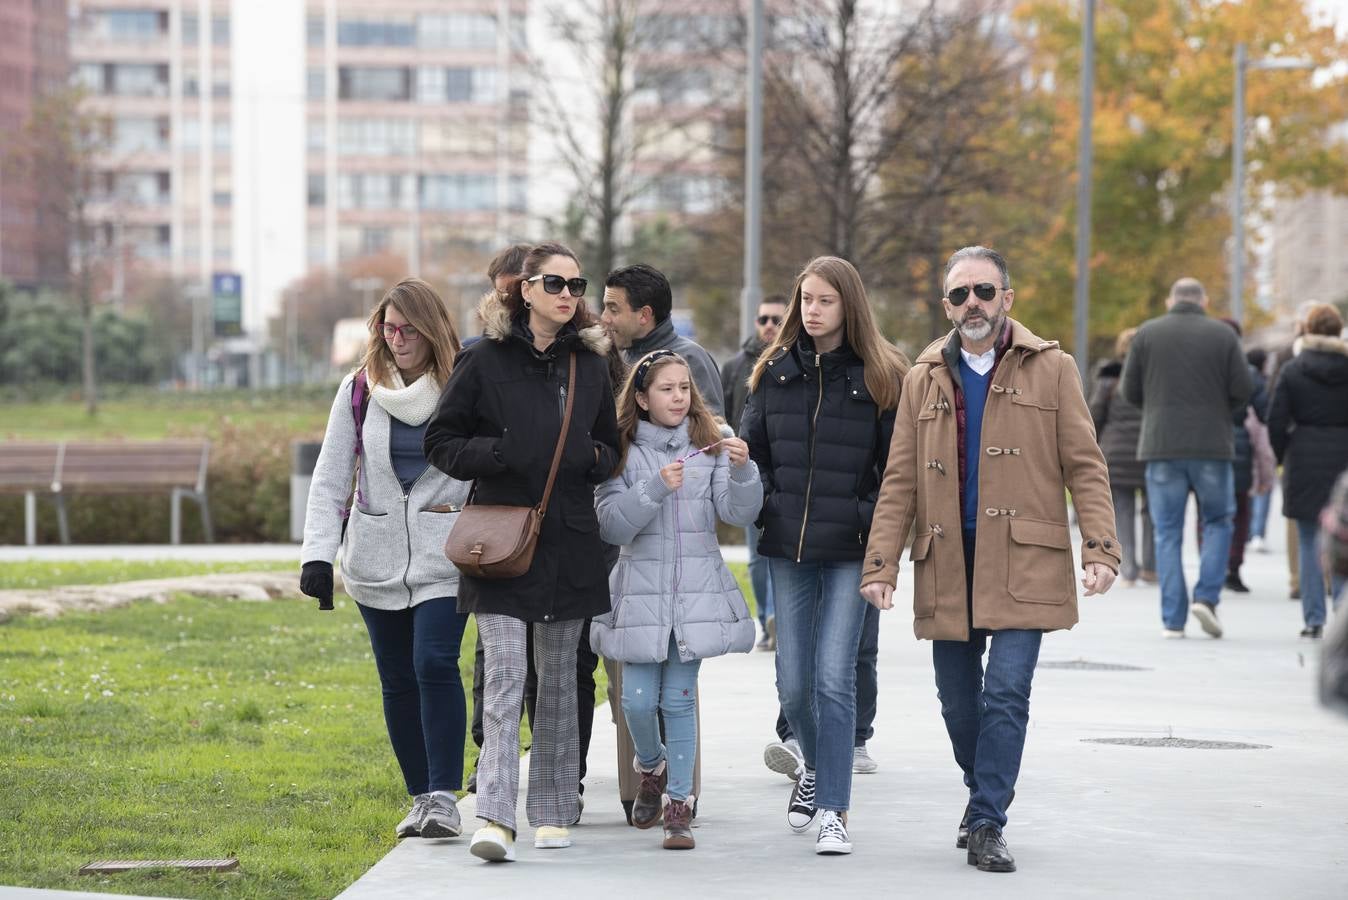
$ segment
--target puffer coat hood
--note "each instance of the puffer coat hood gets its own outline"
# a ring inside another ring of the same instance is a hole
[[[763,500],[757,466],[750,459],[743,468],[730,466],[727,453],[701,453],[685,462],[683,486],[671,492],[659,474],[661,468],[697,449],[690,444],[686,421],[674,430],[642,421],[621,474],[601,485],[596,496],[601,539],[621,546],[619,560],[610,577],[613,612],[594,618],[590,633],[592,649],[607,658],[636,664],[666,661],[672,629],[682,661],[751,650],[756,632],[742,593],[721,556],[716,533],[716,518],[741,527],[754,521]],[[723,425],[723,438],[734,434]]]

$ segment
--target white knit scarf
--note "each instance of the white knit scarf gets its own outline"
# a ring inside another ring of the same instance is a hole
[[[376,384],[371,388],[371,398],[376,402],[391,416],[411,426],[418,426],[426,422],[435,411],[440,397],[440,387],[430,372],[425,373],[409,386],[405,384],[400,372],[396,367],[390,367],[389,376],[394,384],[391,388]]]

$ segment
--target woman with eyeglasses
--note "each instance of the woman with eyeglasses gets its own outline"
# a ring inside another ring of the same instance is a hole
[[[789,828],[801,834],[818,819],[817,854],[846,854],[853,850],[846,824],[853,768],[856,709],[856,662],[867,606],[860,593],[862,563],[908,360],[881,335],[856,268],[836,256],[812,259],[797,278],[780,332],[756,362],[748,379],[749,395],[740,429],[765,487],[758,552],[769,559],[775,611],[777,647],[776,666],[779,701],[803,758],[786,812]]]
[[[459,610],[475,614],[485,651],[484,742],[477,775],[477,816],[486,822],[473,836],[470,852],[487,861],[514,860],[519,769],[519,721],[526,671],[526,634],[531,628],[538,683],[526,812],[539,849],[570,847],[569,825],[578,819],[577,647],[583,620],[610,610],[610,598],[594,503],[594,487],[608,478],[618,461],[618,433],[607,356],[610,340],[583,300],[588,285],[574,253],[558,243],[534,246],[506,293],[487,295],[480,309],[485,339],[462,352],[426,434],[425,447],[430,463],[453,477],[475,480],[474,504],[532,507],[541,502],[570,393],[573,410],[557,475],[529,571],[513,579],[485,579],[462,575]],[[569,361],[576,358],[575,384],[568,383]]]
[[[466,709],[458,658],[467,616],[458,611],[459,572],[444,556],[444,543],[470,486],[428,465],[422,449],[423,435],[461,346],[443,301],[425,281],[408,277],[393,287],[369,315],[370,340],[360,368],[342,380],[333,404],[309,491],[302,556],[301,591],[319,600],[320,609],[333,609],[333,560],[340,547],[344,589],[354,599],[367,628],[382,689],[386,727],[413,806],[396,828],[397,837],[446,838],[462,833],[455,798],[463,777]]]

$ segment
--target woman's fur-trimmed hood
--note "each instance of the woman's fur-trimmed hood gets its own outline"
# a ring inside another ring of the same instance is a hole
[[[479,301],[477,315],[483,323],[483,333],[487,339],[497,342],[505,342],[512,335],[512,315],[495,290],[488,290]],[[599,356],[604,357],[608,352],[611,340],[602,324],[597,323],[577,332],[582,343],[587,349]]]
[[[1306,334],[1298,337],[1294,343],[1294,355],[1299,355],[1304,350],[1312,350],[1335,353],[1348,356],[1348,343],[1340,338],[1331,336]]]

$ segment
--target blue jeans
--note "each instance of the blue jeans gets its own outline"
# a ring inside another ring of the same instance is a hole
[[[1305,626],[1324,626],[1326,619],[1325,580],[1319,557],[1319,523],[1317,519],[1296,519],[1300,573],[1301,601]],[[1336,576],[1331,581],[1331,596],[1336,612],[1343,592],[1344,579]]]
[[[849,809],[856,710],[856,663],[867,604],[859,594],[861,561],[815,562],[798,563],[773,557],[770,562],[776,607],[777,637],[776,671],[779,701],[793,733],[799,741],[806,768],[816,771],[816,807],[841,812]]]
[[[1251,513],[1250,538],[1264,538],[1271,505],[1271,491],[1265,493],[1251,495]]]
[[[745,529],[748,552],[748,566],[751,584],[755,599],[757,616],[760,626],[766,629],[766,619],[775,615],[772,582],[768,559],[759,555],[757,551],[759,540],[759,530],[751,524]]]
[[[1166,629],[1183,630],[1188,617],[1189,599],[1182,564],[1183,526],[1189,491],[1196,493],[1202,518],[1202,544],[1199,576],[1193,591],[1194,600],[1217,606],[1226,574],[1235,509],[1233,466],[1228,460],[1150,460],[1146,465],[1148,504],[1154,528],[1157,570],[1161,591],[1161,612]]]
[[[671,799],[686,800],[692,790],[697,741],[696,698],[700,660],[682,661],[678,653],[676,640],[672,633],[667,659],[662,663],[622,663],[622,709],[640,766],[647,771],[654,770],[663,758],[667,760],[667,793]],[[661,740],[660,713],[664,722],[664,741]]]
[[[873,725],[878,706],[878,637],[880,617],[880,610],[868,603],[865,610],[865,618],[859,642],[856,669],[856,710],[854,747],[864,746],[874,735]],[[793,739],[790,726],[780,708],[775,730],[782,742]]]
[[[467,711],[459,667],[459,653],[468,614],[457,613],[455,597],[431,599],[408,609],[385,611],[357,604],[366,624],[382,688],[384,714],[389,737],[409,794],[415,795],[430,791],[461,789]]]

